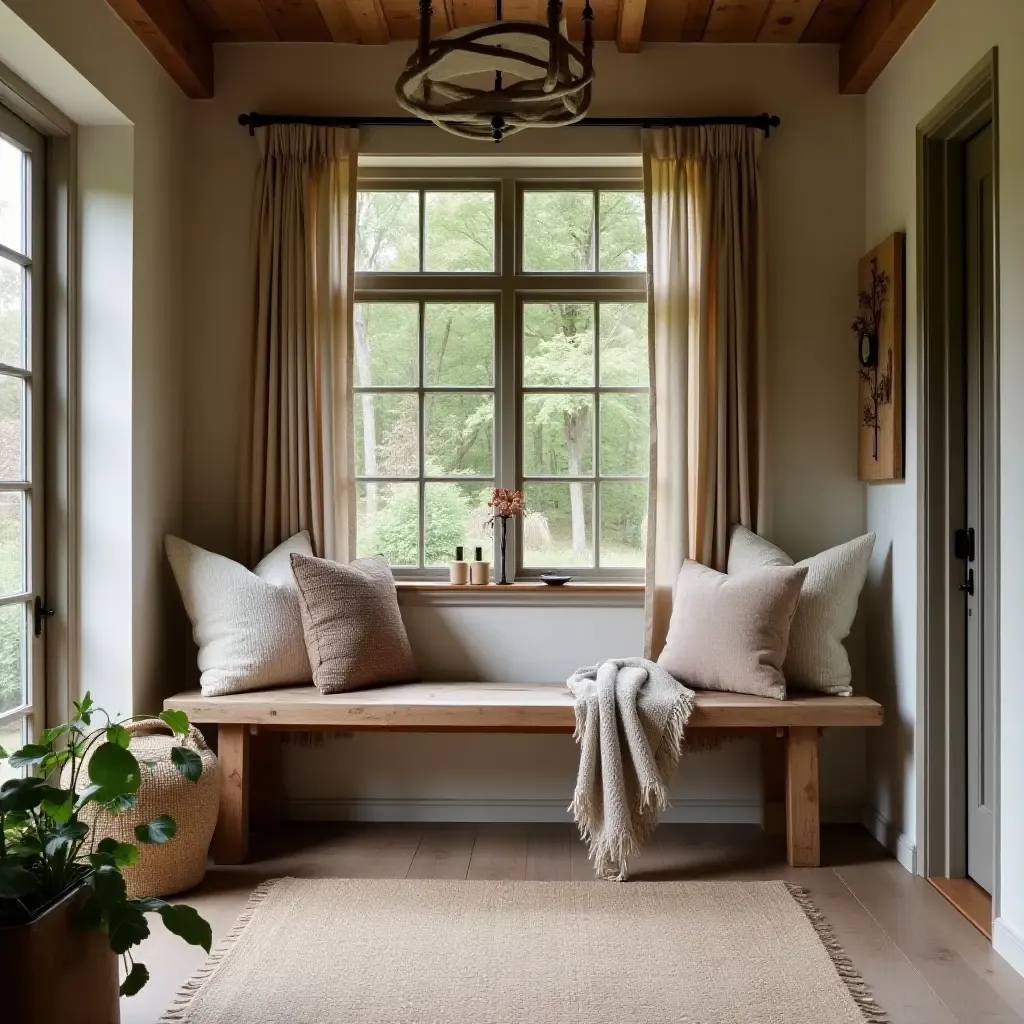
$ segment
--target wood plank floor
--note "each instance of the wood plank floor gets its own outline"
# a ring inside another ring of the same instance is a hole
[[[631,867],[632,878],[648,880],[730,879],[790,879],[806,887],[895,1024],[1024,1024],[1024,980],[993,952],[983,936],[923,879],[909,875],[859,827],[835,827],[822,830],[823,868],[797,870],[786,865],[784,845],[751,826],[666,825]],[[312,877],[384,877],[567,880],[593,880],[584,847],[570,825],[478,825],[350,824],[303,826],[292,824],[275,836],[255,837],[253,863],[238,868],[212,868],[202,886],[183,898],[211,921],[216,941],[230,926],[254,886],[263,879],[285,875]],[[169,1004],[174,991],[202,962],[203,954],[185,946],[154,922],[154,930],[136,958],[148,965],[153,978],[141,995],[122,1001],[122,1024],[153,1024]]]

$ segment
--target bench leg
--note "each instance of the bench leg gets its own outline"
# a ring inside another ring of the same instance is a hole
[[[787,848],[789,864],[794,867],[816,867],[820,865],[820,851],[818,757],[819,734],[816,727],[793,727],[788,730],[786,786]]]
[[[212,856],[217,864],[240,864],[245,862],[248,853],[249,809],[249,727],[245,725],[223,725],[218,726],[218,756],[220,764],[220,792],[218,821],[213,841]]]
[[[773,731],[762,734],[761,742],[762,794],[763,798],[762,815],[762,828],[767,836],[783,836],[786,831],[786,744],[783,736]]]

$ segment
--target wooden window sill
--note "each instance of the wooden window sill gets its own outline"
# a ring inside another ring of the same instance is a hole
[[[637,607],[643,607],[645,586],[642,582],[599,582],[575,581],[559,586],[551,586],[535,580],[524,580],[508,585],[489,584],[485,586],[453,585],[444,581],[400,581],[396,582],[400,603],[404,605],[420,604],[497,605],[521,604],[528,605],[604,604]]]

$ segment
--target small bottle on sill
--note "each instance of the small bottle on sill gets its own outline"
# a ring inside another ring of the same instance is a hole
[[[470,581],[470,564],[464,560],[464,548],[461,546],[456,546],[455,560],[450,563],[450,584],[460,586],[467,585]]]
[[[484,586],[489,584],[490,578],[490,562],[483,560],[483,551],[482,547],[475,547],[475,559],[470,565],[470,583],[473,585]]]

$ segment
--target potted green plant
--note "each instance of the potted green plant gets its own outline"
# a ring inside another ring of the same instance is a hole
[[[0,759],[25,776],[8,779],[0,788],[0,960],[4,965],[3,1007],[20,1024],[52,1021],[54,988],[76,994],[76,1022],[103,1024],[118,1021],[118,997],[136,994],[148,981],[147,967],[132,958],[131,950],[150,934],[147,915],[158,914],[169,931],[210,951],[211,927],[193,908],[156,899],[129,899],[120,869],[139,862],[140,846],[97,837],[94,825],[105,815],[116,815],[134,806],[145,775],[129,747],[128,719],[113,720],[85,694],[69,722],[44,731],[39,740],[9,754],[0,748]],[[134,829],[138,844],[166,843],[175,836],[175,821],[165,814]],[[198,753],[184,745],[174,745],[171,761],[188,781],[197,782],[203,769]],[[177,737],[188,734],[189,721],[183,712],[167,711],[159,716]],[[119,986],[118,957],[125,970]]]

